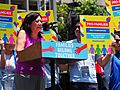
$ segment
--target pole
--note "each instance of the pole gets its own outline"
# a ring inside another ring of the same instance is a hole
[[[50,60],[51,66],[51,90],[55,90],[55,66],[54,68],[55,61],[54,60]],[[56,0],[49,0],[49,9],[52,10],[53,10],[54,15],[54,19],[56,23],[57,22],[57,18],[56,5]]]
[[[49,0],[49,9],[53,10],[54,15],[54,19],[56,23],[57,21],[57,15],[56,4],[56,0]]]
[[[26,10],[28,13],[29,9],[29,0],[26,0]]]
[[[38,9],[39,10],[41,10],[41,1],[39,0],[37,1],[38,5],[37,3]]]
[[[44,10],[46,10],[46,0],[44,0]]]
[[[55,62],[54,59],[51,59],[50,61],[51,73],[51,90],[55,90],[55,66],[54,68],[55,64],[54,66]]]
[[[9,0],[9,4],[11,4],[11,0]]]

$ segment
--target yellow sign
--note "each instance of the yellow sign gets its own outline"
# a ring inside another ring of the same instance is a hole
[[[81,36],[82,43],[87,44],[89,52],[89,53],[94,54],[106,54],[108,51],[111,55],[111,53],[115,53],[114,52],[110,44],[112,43],[113,36],[112,36],[114,32],[114,30],[112,24],[111,17],[107,16],[94,16],[80,15],[80,22],[81,32],[82,38]]]
[[[8,43],[13,44],[15,43],[16,35],[16,30],[15,32],[17,25],[17,6],[15,5],[4,4],[0,4],[0,38],[2,38],[4,42],[4,43]]]
[[[120,31],[120,17],[112,17],[112,22],[113,20],[112,24],[113,24],[114,31]]]
[[[120,1],[118,0],[105,0],[106,6],[107,12],[108,10],[108,15],[111,16],[116,16],[114,17],[119,16],[120,16]]]
[[[54,22],[54,18],[53,11],[51,10],[46,10],[44,11],[36,11],[34,12],[39,12],[42,17],[43,24],[44,23],[48,22],[49,23]],[[50,29],[46,31],[41,30],[44,32],[42,32],[44,37],[45,41],[50,41],[50,40],[54,41],[58,40],[56,39],[56,35],[54,31]],[[23,13],[18,13],[17,19],[19,20],[17,20],[18,26],[17,27],[17,31],[19,31],[21,25],[24,20],[25,16],[30,12],[25,12]]]

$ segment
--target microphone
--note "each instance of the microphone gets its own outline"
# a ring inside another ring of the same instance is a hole
[[[44,31],[49,31],[50,27],[50,24],[47,22],[46,22],[42,24],[43,30]]]
[[[56,26],[57,22],[52,22],[48,23],[50,22],[46,22],[42,24],[43,30],[44,31],[49,31],[51,29],[55,32],[60,40],[61,42],[62,40],[60,35],[56,30],[56,29],[58,26],[57,24]]]
[[[53,30],[58,26],[54,26],[54,24],[57,24],[57,22],[53,22],[49,23],[50,22],[46,22],[42,24],[42,25],[44,31],[49,31],[49,29],[53,29]]]
[[[58,38],[58,40],[62,41],[61,35],[56,31],[57,26],[58,28],[57,22],[54,22],[50,23],[51,27],[50,28],[57,34]]]

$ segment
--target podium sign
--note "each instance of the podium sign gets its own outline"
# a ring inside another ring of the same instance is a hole
[[[70,59],[87,59],[88,58],[88,54],[87,45],[86,44],[74,43],[60,42],[42,42],[42,57],[45,58],[55,58]]]

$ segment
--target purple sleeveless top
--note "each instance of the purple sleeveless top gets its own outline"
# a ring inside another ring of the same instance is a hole
[[[35,75],[39,75],[44,76],[44,70],[43,61],[41,60],[34,60],[26,62],[19,62],[19,59],[16,64],[16,68],[15,72],[21,74],[26,74]],[[44,40],[43,36],[42,38],[35,39],[29,38],[29,37],[26,33],[26,39],[25,48],[26,48],[38,42],[40,42]]]

